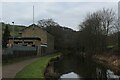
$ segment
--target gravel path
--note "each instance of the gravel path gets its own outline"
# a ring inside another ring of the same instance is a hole
[[[5,78],[14,78],[16,74],[17,73],[22,70],[25,66],[37,60],[39,58],[33,58],[31,59],[22,61],[8,65],[3,66],[2,69],[2,77]]]

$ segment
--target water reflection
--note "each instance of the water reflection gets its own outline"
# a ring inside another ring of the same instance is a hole
[[[66,56],[61,59],[60,61],[59,59],[59,62],[55,64],[55,71],[59,73],[61,76],[60,75],[60,80],[64,80],[62,79],[67,80],[65,79],[70,80],[71,77],[72,79],[73,80],[74,80],[73,78],[75,77],[75,80],[80,80],[79,79],[79,78],[83,80],[89,79],[92,78],[92,80],[106,80],[108,79],[108,75],[111,73],[108,74],[108,72],[109,70],[100,64],[96,64],[96,63],[88,59],[82,60],[83,59],[79,57],[81,56],[77,56],[69,55],[70,56]],[[67,79],[68,78],[70,79]]]
[[[114,74],[114,72],[112,72],[112,71],[108,69],[106,73],[107,73],[107,79],[110,80],[112,79],[119,80],[120,76]]]
[[[61,75],[60,80],[65,80],[65,78],[69,78],[72,79],[79,80],[80,76],[79,78],[79,75],[73,72],[69,72],[71,73]]]

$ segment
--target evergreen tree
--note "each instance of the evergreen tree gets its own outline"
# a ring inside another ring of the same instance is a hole
[[[7,24],[5,27],[5,28],[2,38],[2,46],[3,48],[7,48],[8,39],[10,36],[10,32]]]

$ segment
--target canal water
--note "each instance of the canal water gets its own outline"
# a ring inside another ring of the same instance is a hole
[[[83,57],[72,55],[67,56],[69,55],[62,57],[57,63],[56,62],[54,66],[55,72],[56,72],[60,74],[59,80],[87,80],[85,79],[90,80],[88,79],[97,80],[119,80],[120,78],[120,73],[115,74],[117,73],[115,73],[111,70],[107,68],[100,64],[98,64],[94,62],[90,59],[84,59]]]

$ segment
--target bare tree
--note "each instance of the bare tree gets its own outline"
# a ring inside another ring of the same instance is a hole
[[[116,20],[116,15],[114,11],[111,9],[106,9],[102,8],[104,9],[97,12],[98,13],[100,18],[101,18],[101,28],[102,28],[105,35],[107,36],[110,32],[111,31],[110,28],[111,30],[114,24],[115,18]]]
[[[117,34],[118,48],[119,50],[120,48],[120,18],[119,16],[115,23],[114,28],[116,30]]]
[[[52,20],[54,19],[43,19],[38,21],[38,26],[42,27],[55,26],[60,25]]]
[[[98,14],[99,13],[95,13],[87,15],[86,19],[80,26],[82,32],[81,35],[82,39],[81,42],[82,40],[81,45],[85,47],[86,51],[91,52],[92,51],[93,52],[99,49],[100,49],[101,45],[101,42],[100,41],[102,33],[101,34],[101,29],[100,25],[101,27],[100,21],[101,23],[101,20]]]
[[[107,46],[107,38],[111,30],[109,29],[112,29],[115,18],[115,14],[113,10],[111,9],[102,9],[104,10],[100,10],[91,14],[87,15],[87,17],[86,17],[84,22],[81,24],[79,26],[82,32],[81,35],[82,33],[82,40],[81,44],[83,44],[87,51],[93,51],[91,52],[95,51],[100,50],[98,51],[103,50],[105,50]]]

